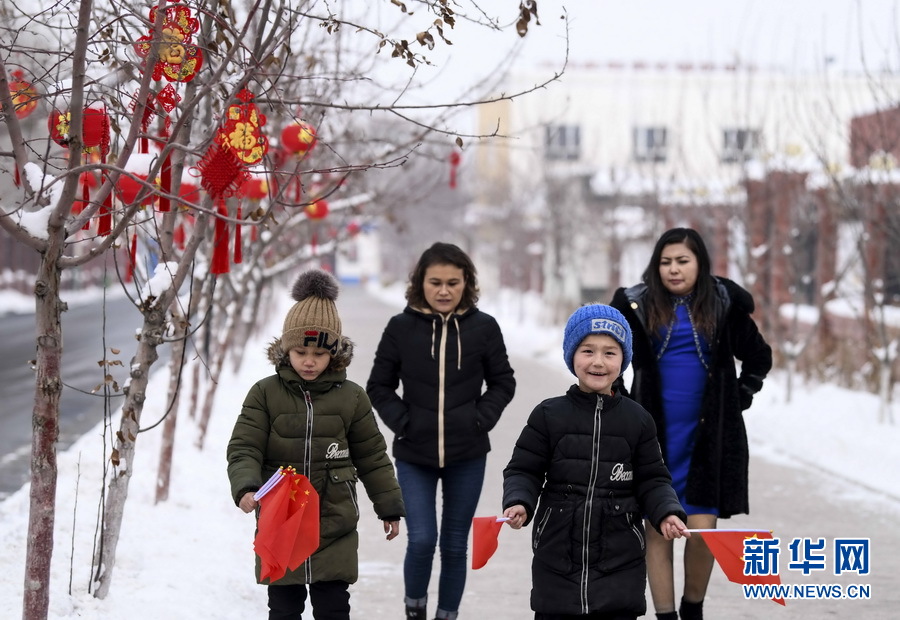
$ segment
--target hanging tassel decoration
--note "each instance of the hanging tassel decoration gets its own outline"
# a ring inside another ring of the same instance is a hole
[[[450,174],[449,187],[452,189],[457,187],[457,170],[461,161],[461,157],[459,153],[453,150],[450,155]]]
[[[112,191],[110,191],[105,198],[99,211],[98,228],[98,235],[105,236],[110,234],[112,227]],[[105,114],[100,144],[100,160],[102,164],[106,164],[108,155],[110,150],[110,126],[108,114]],[[101,188],[103,182],[109,181],[107,172],[101,173]]]
[[[235,226],[234,249],[234,263],[238,264],[242,262],[242,234],[240,221],[242,218],[242,211],[240,203],[237,208],[237,218],[238,222]]]
[[[184,250],[185,246],[186,236],[183,223],[179,223],[173,232],[173,241],[176,247],[181,250]]]
[[[98,235],[104,236],[109,235],[112,229],[112,193],[110,192],[105,198],[99,211],[98,230]],[[109,180],[106,177],[106,173],[104,173],[105,180]]]
[[[125,282],[129,284],[133,280],[136,263],[137,241],[136,230],[132,235],[128,256],[128,260],[125,278]]]
[[[217,206],[217,215],[215,225],[213,254],[212,255],[211,273],[219,275],[230,271],[229,258],[229,244],[228,225],[225,219],[227,216],[227,211],[224,198],[219,198]]]
[[[170,200],[168,196],[172,190],[171,165],[171,156],[167,154],[163,162],[160,174],[160,183],[162,192],[159,197],[159,212],[166,212],[170,211]]]

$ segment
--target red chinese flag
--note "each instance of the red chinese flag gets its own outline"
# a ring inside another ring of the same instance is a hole
[[[268,579],[270,584],[283,577],[288,570],[295,570],[319,547],[319,496],[307,478],[300,474],[284,472],[285,479],[278,484],[275,489],[260,499],[260,511],[254,548],[262,563],[260,581]]]
[[[479,569],[486,565],[489,560],[497,549],[499,532],[503,524],[502,522],[498,522],[496,516],[489,517],[474,517],[472,525],[473,548],[472,559],[472,569]]]
[[[691,530],[700,534],[730,582],[742,584],[780,584],[781,580],[777,574],[769,575],[744,575],[745,564],[744,557],[744,540],[749,538],[768,539],[773,539],[771,532],[764,530]],[[782,605],[785,605],[784,599],[771,599]]]

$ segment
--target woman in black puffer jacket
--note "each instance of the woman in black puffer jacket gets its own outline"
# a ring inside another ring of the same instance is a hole
[[[442,485],[443,509],[440,526],[441,570],[436,618],[456,618],[465,583],[468,533],[481,492],[487,453],[490,449],[488,434],[515,393],[515,381],[499,326],[495,319],[477,309],[478,290],[475,268],[468,256],[454,244],[436,243],[423,253],[411,277],[406,295],[408,305],[402,313],[391,318],[381,338],[366,389],[378,415],[394,433],[393,454],[407,512],[408,545],[404,565],[406,618],[426,620],[427,591],[438,537],[436,499],[438,480]],[[402,396],[396,392],[402,383]]]

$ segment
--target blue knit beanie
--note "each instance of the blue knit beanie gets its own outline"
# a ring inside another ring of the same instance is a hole
[[[565,364],[574,375],[573,361],[574,353],[584,338],[591,334],[605,334],[614,338],[622,346],[623,356],[623,361],[620,373],[624,373],[632,358],[632,332],[629,324],[621,312],[611,306],[599,304],[593,304],[580,307],[569,318],[564,331],[563,352]]]

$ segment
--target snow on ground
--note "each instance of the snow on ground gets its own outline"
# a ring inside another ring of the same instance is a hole
[[[77,485],[59,485],[52,575],[51,618],[114,618],[139,617],[173,617],[172,610],[185,610],[183,617],[256,618],[265,608],[266,591],[251,580],[248,567],[252,565],[252,547],[246,539],[247,517],[231,504],[221,447],[226,444],[234,421],[228,416],[212,416],[204,450],[196,449],[196,426],[189,420],[179,420],[174,463],[178,471],[192,474],[174,476],[169,502],[154,505],[153,492],[159,449],[159,433],[148,433],[138,450],[111,592],[105,601],[96,600],[87,592],[102,473],[97,457],[102,440],[99,426],[59,456],[60,471],[77,474]],[[746,418],[752,453],[845,480],[864,481],[863,485],[845,486],[896,505],[900,500],[900,429],[896,426],[877,423],[878,401],[873,395],[846,390],[832,385],[795,385],[793,403],[785,402],[786,380],[778,371],[767,380]],[[561,327],[551,328],[539,322],[539,302],[531,298],[500,297],[496,300],[483,299],[482,307],[500,321],[511,354],[528,355],[559,369]],[[0,564],[8,569],[0,572],[0,618],[21,617],[29,493],[26,487],[0,503]],[[247,356],[240,372],[224,371],[218,397],[221,402],[242,402],[248,386],[258,378],[259,369],[267,366],[262,336],[259,343],[246,346]],[[372,290],[377,296],[398,306],[403,305],[401,288]],[[149,390],[165,391],[168,377],[163,369],[154,375]],[[157,401],[149,401],[143,419],[156,420],[163,414]],[[0,308],[28,307],[5,296],[0,299]],[[235,562],[236,547],[247,558]]]

